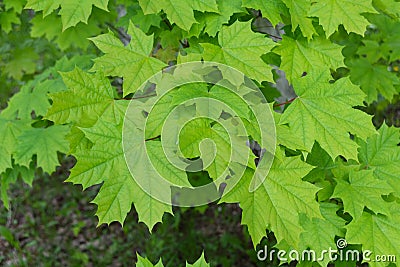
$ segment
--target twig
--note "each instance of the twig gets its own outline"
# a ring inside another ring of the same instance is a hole
[[[277,107],[292,103],[294,100],[298,98],[299,97],[295,97],[285,102],[277,104],[274,104],[274,107]]]

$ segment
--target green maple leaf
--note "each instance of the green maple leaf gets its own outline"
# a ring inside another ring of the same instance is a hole
[[[22,86],[19,92],[14,95],[7,104],[7,108],[2,111],[2,114],[10,118],[16,118],[26,120],[30,120],[32,117],[32,112],[34,111],[36,116],[44,116],[50,106],[50,103],[48,93],[53,93],[62,91],[67,89],[63,82],[59,73],[61,71],[71,71],[75,66],[79,66],[85,69],[89,68],[88,63],[93,57],[89,55],[87,56],[76,56],[70,59],[64,57],[56,62],[54,66],[48,69],[34,78]],[[91,65],[90,61],[89,65]]]
[[[263,17],[267,18],[273,25],[277,25],[280,22],[282,22],[281,13],[285,16],[289,15],[287,8],[282,0],[273,1],[253,0],[243,0],[243,6],[249,8],[259,9],[262,13]]]
[[[321,255],[323,251],[329,248],[335,248],[336,246],[334,241],[335,235],[341,236],[342,232],[338,229],[338,225],[334,225],[329,221],[325,219],[319,218],[314,218],[310,219],[303,213],[299,215],[300,219],[299,221],[300,225],[304,228],[304,232],[300,233],[300,241],[302,250],[311,249],[316,252],[317,255]],[[329,257],[325,257],[321,262],[322,266],[326,266],[329,261]],[[340,227],[345,227],[345,221],[341,219],[340,223]],[[338,217],[335,213],[334,216]]]
[[[12,60],[9,61],[5,67],[4,70],[9,76],[14,78],[18,80],[22,78],[24,74],[31,74],[35,72],[37,67],[37,61],[39,58],[39,56],[32,47],[27,47],[19,49],[19,48],[14,49],[11,53]]]
[[[5,6],[5,10],[14,9],[14,11],[18,13],[19,15],[22,11],[24,6],[25,6],[26,2],[26,0],[3,0],[4,6]]]
[[[382,198],[381,196],[390,194],[393,190],[386,182],[378,179],[373,176],[373,171],[352,171],[349,175],[349,182],[337,178],[337,184],[334,192],[332,196],[334,198],[342,198],[344,206],[344,211],[347,212],[356,220],[361,217],[365,206],[366,207],[376,213],[379,213],[387,215],[389,211],[387,204]]]
[[[31,34],[32,37],[40,37],[44,36],[47,40],[56,42],[61,50],[65,50],[71,47],[76,47],[86,49],[90,44],[89,38],[93,36],[101,33],[101,29],[98,25],[98,21],[91,19],[90,18],[87,24],[81,22],[74,26],[62,31],[62,24],[58,17],[56,13],[51,13],[49,16],[43,17],[38,14],[31,21],[32,25]]]
[[[138,261],[135,266],[138,267],[164,267],[164,266],[161,259],[160,260],[156,265],[154,265],[146,258],[144,258],[137,254]],[[203,253],[199,259],[194,263],[192,264],[186,263],[186,267],[207,267],[211,266],[206,262],[204,255],[204,251]]]
[[[32,183],[34,178],[35,170],[35,169],[17,165],[15,165],[11,167],[13,168],[8,168],[5,172],[1,173],[0,174],[0,181],[1,189],[0,187],[1,202],[2,200],[4,206],[7,210],[10,208],[10,204],[9,197],[7,192],[9,188],[9,185],[16,182],[19,177],[26,183],[31,187],[32,187]]]
[[[101,114],[108,108],[113,105],[114,101],[115,91],[106,77],[104,77],[101,73],[89,74],[78,68],[68,73],[61,73],[65,84],[71,90],[51,94],[53,104],[47,113],[46,118],[60,124],[71,122],[77,123],[75,125],[85,127],[93,125],[98,119]]]
[[[295,39],[284,36],[282,41],[278,47],[273,50],[278,54],[281,55],[282,61],[280,68],[284,71],[289,81],[293,83],[293,79],[301,77],[305,71],[307,73],[313,70],[335,69],[344,66],[343,57],[341,53],[342,47],[331,42],[321,37],[317,37],[308,42],[305,38]]]
[[[305,77],[294,80],[293,84],[298,97],[287,109],[283,114],[281,120],[282,124],[288,123],[293,132],[300,136],[309,152],[315,141],[334,159],[341,154],[348,159],[357,159],[357,144],[350,139],[349,133],[354,134],[361,138],[365,139],[370,135],[374,134],[375,130],[371,122],[370,116],[351,107],[361,104],[364,98],[363,92],[356,86],[352,84],[348,78],[344,78],[340,79],[333,84],[329,83],[330,77],[329,71],[316,72],[315,71],[308,73]]]
[[[147,33],[150,30],[151,26],[157,27],[159,28],[162,20],[161,16],[158,14],[149,14],[145,15],[139,4],[140,3],[134,3],[134,4],[127,7],[127,12],[125,16],[121,17],[118,21],[116,25],[121,27],[128,28],[130,23],[131,23],[131,20],[134,21],[135,25],[139,25],[140,29]]]
[[[6,117],[1,112],[0,119],[0,139],[2,144],[0,147],[0,173],[4,172],[7,168],[11,168],[12,164],[11,159],[13,154],[16,152],[17,148],[18,136],[23,132],[30,128],[29,121],[25,120],[15,120],[14,118],[10,119]]]
[[[398,2],[395,0],[373,0],[373,4],[380,10],[381,10],[385,13],[390,15],[393,17],[399,17],[400,15],[400,2]]]
[[[212,12],[219,13],[218,7],[216,1],[217,0],[189,0],[185,1],[177,0],[139,0],[139,3],[145,15],[146,14],[154,14],[159,12],[162,10],[166,13],[167,17],[170,21],[186,31],[190,30],[193,24],[197,22],[194,16],[194,10],[204,12]]]
[[[74,155],[77,159],[77,163],[71,171],[71,176],[66,180],[75,184],[80,184],[85,188],[104,182],[97,197],[92,201],[98,205],[97,215],[99,219],[99,224],[117,221],[123,223],[133,203],[139,215],[139,221],[145,223],[151,230],[156,223],[161,221],[164,212],[172,213],[171,206],[160,202],[152,197],[147,193],[143,191],[133,178],[125,162],[125,158],[124,151],[122,147],[122,130],[123,120],[128,102],[123,101],[116,101],[103,111],[94,124],[88,124],[92,127],[80,128],[84,133],[86,138],[93,144],[89,150],[77,150]],[[109,83],[107,79],[100,81],[104,85],[99,84],[99,88],[107,87]],[[71,95],[75,93],[80,94],[79,90],[72,90]],[[76,87],[76,89],[84,89],[85,84],[81,84],[81,87]],[[94,91],[98,88],[92,88]]]
[[[215,13],[207,12],[197,19],[198,22],[203,25],[205,34],[206,32],[211,36],[216,36],[219,31],[223,28],[223,25],[228,23],[232,15],[236,13],[244,12],[245,10],[242,6],[242,0],[237,0],[229,1],[229,2],[222,0],[217,0],[218,8],[220,13]],[[194,26],[196,25],[198,24],[194,24]]]
[[[99,192],[96,197],[92,202],[98,206],[96,214],[99,219],[99,225],[103,223],[109,223],[113,221],[117,221],[123,223],[126,217],[132,206],[133,201],[132,197],[127,197],[136,194],[137,186],[131,176],[125,176],[117,175],[109,179],[107,179],[101,187]]]
[[[400,81],[396,74],[388,71],[386,66],[380,65],[374,65],[370,63],[367,59],[361,58],[347,62],[347,64],[350,68],[350,77],[353,83],[360,85],[362,90],[366,93],[366,101],[370,103],[376,100],[378,96],[378,92],[388,100],[392,100],[393,96],[399,93],[399,89]]]
[[[207,43],[202,43],[201,45],[204,49],[203,56],[204,60],[217,62],[233,66],[240,71],[249,77],[255,79],[260,82],[265,81],[272,81],[272,77],[271,68],[266,63],[262,61],[261,56],[271,50],[275,43],[270,39],[261,34],[252,32],[250,22],[236,22],[229,26],[224,26],[220,32],[218,38],[219,46]]]
[[[322,182],[328,177],[332,176],[331,170],[337,168],[337,163],[333,161],[330,155],[326,151],[322,149],[318,142],[315,142],[310,153],[307,156],[306,162],[313,166],[317,166],[303,179],[305,180],[314,183]]]
[[[201,156],[204,163],[206,162],[210,162],[211,152],[215,149],[211,146],[207,146],[204,144],[202,152],[205,152],[203,156],[199,148],[201,141],[206,138],[210,138],[217,145],[215,158],[206,169],[209,173],[210,177],[215,179],[221,176],[225,171],[231,159],[231,150],[230,137],[224,128],[219,123],[211,127],[211,123],[214,120],[204,119],[199,119],[197,120],[193,120],[187,123],[180,133],[179,144],[181,151],[186,158],[193,158]],[[239,151],[245,155],[246,155],[246,151]],[[243,144],[245,147],[245,143],[243,140]],[[234,149],[238,150],[241,148],[236,148]]]
[[[303,142],[299,136],[295,134],[291,128],[287,125],[283,124],[280,123],[282,115],[282,114],[275,112],[273,114],[275,123],[277,143],[286,147],[290,149],[295,150],[297,149],[307,151],[307,147],[304,146]]]
[[[61,6],[60,13],[63,26],[62,29],[63,31],[78,24],[80,22],[87,23],[90,15],[92,12],[92,6],[94,5],[99,8],[108,11],[107,7],[108,5],[108,0],[69,0],[65,1],[57,0],[56,1],[50,0],[29,0],[24,8],[32,9],[36,11],[43,11],[44,17],[48,15]]]
[[[137,260],[138,260],[135,266],[138,267],[164,267],[164,266],[161,259],[160,260],[156,265],[154,265],[146,258],[141,257],[138,253],[137,255]]]
[[[376,13],[376,11],[372,5],[372,0],[361,0],[357,1],[347,0],[320,0],[313,4],[309,13],[309,16],[314,16],[319,18],[319,22],[323,27],[325,31],[327,36],[329,36],[337,30],[339,25],[343,25],[345,29],[349,32],[354,32],[359,34],[363,36],[369,23],[361,14],[367,12]]]
[[[3,31],[7,33],[8,35],[12,29],[12,24],[21,24],[20,18],[16,12],[12,10],[7,10],[9,11],[4,11],[0,12],[0,25]]]
[[[282,0],[286,5],[290,11],[292,27],[292,32],[294,32],[298,26],[300,28],[303,34],[308,40],[312,39],[314,34],[316,34],[315,28],[312,24],[312,19],[310,19],[308,14],[311,6],[311,1],[309,0]]]
[[[354,220],[346,226],[347,230],[346,237],[347,242],[357,244],[361,244],[363,251],[369,250],[373,253],[370,258],[374,259],[375,255],[395,255],[398,259],[400,256],[400,224],[399,226],[400,217],[398,205],[392,209],[391,216],[387,217],[382,215],[375,215],[365,212],[362,215],[358,220]],[[387,266],[388,263],[382,262],[368,262],[373,266]]]
[[[104,34],[91,39],[100,50],[105,53],[105,55],[96,59],[92,70],[102,70],[106,75],[121,76],[124,78],[124,82],[123,86],[124,90],[124,96],[134,92],[149,78],[166,66],[166,64],[153,57],[150,57],[153,47],[153,36],[147,36],[139,29],[131,23],[129,24],[128,33],[131,37],[131,41],[128,46],[124,46],[122,42],[115,36],[111,33]]]
[[[15,159],[18,164],[29,167],[33,155],[37,155],[37,164],[47,173],[51,174],[59,164],[57,152],[67,153],[69,149],[69,145],[65,138],[70,129],[68,126],[58,125],[47,128],[33,128],[23,131],[18,138],[18,143],[16,148]]]
[[[253,192],[249,192],[249,188],[253,173],[252,169],[248,169],[236,186],[222,197],[221,202],[235,203],[239,202],[240,206],[243,211],[242,218],[242,224],[246,224],[255,247],[266,234],[266,228],[274,232],[278,242],[285,240],[292,247],[298,248],[302,228],[298,222],[300,213],[303,213],[310,217],[321,217],[318,204],[315,199],[315,195],[318,190],[318,188],[311,184],[300,179],[313,169],[313,167],[303,162],[297,157],[285,157],[282,151],[277,151],[276,156],[267,177],[261,186]],[[228,182],[228,189],[231,185]]]
[[[399,191],[400,193],[400,175],[399,177],[400,169],[400,148],[397,146],[400,141],[400,135],[399,130],[393,127],[391,129],[384,124],[378,131],[379,135],[375,135],[368,138],[366,141],[358,140],[359,145],[360,145],[358,158],[363,167],[372,169],[376,177],[390,184],[397,196],[400,196]]]
[[[210,264],[207,263],[204,256],[204,251],[201,256],[196,262],[192,264],[186,263],[186,267],[210,267]]]

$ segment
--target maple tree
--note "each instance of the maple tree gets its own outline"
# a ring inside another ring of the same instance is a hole
[[[363,108],[381,99],[393,100],[400,92],[400,2],[396,0],[299,0],[198,0],[114,0],[69,0],[65,1],[5,0],[1,3],[0,19],[1,39],[15,46],[2,46],[1,80],[4,87],[19,86],[20,90],[8,100],[7,107],[0,112],[0,172],[1,198],[5,207],[9,207],[8,188],[20,178],[31,186],[37,169],[50,174],[69,155],[77,160],[67,181],[87,187],[102,184],[93,202],[98,206],[96,214],[100,223],[123,222],[133,206],[142,222],[152,231],[166,213],[173,213],[172,204],[153,197],[148,190],[160,190],[152,184],[144,186],[135,176],[154,174],[147,169],[151,164],[165,179],[179,187],[190,187],[189,170],[176,167],[164,153],[168,151],[194,165],[200,157],[208,177],[215,182],[215,195],[224,186],[217,203],[238,203],[242,211],[242,224],[246,225],[255,249],[270,230],[275,235],[278,249],[314,250],[320,252],[330,247],[336,248],[336,240],[343,237],[350,244],[359,245],[358,251],[370,250],[375,254],[400,256],[400,129],[385,125],[375,125]],[[267,147],[262,135],[271,125],[260,124],[258,112],[272,111],[270,120],[273,124],[273,148]],[[178,65],[197,61],[203,66],[186,74]],[[196,83],[179,85],[170,90],[177,82],[173,78],[184,72],[184,79],[198,79]],[[269,169],[255,187],[253,179],[261,168]],[[124,143],[126,130],[134,135],[130,149]],[[153,266],[151,262],[139,255],[137,266]],[[291,85],[286,93],[277,84],[282,78]],[[165,140],[173,140],[179,149],[164,148]],[[192,266],[208,266],[203,255]],[[126,116],[132,105],[137,112],[135,117]],[[388,266],[383,262],[368,262],[372,266]],[[57,60],[42,53],[52,50]],[[317,264],[326,266],[330,260],[322,259]],[[150,160],[145,160],[141,151],[147,151]],[[28,32],[29,41],[17,30]],[[262,97],[254,93],[253,86],[262,92]],[[250,144],[260,144],[258,151]],[[205,98],[208,102],[190,101]],[[155,95],[161,96],[157,101],[151,98]],[[204,62],[220,63],[211,66]]]

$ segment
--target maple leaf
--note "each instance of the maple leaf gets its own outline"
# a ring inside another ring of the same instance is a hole
[[[350,69],[350,78],[354,84],[360,85],[362,90],[366,93],[366,101],[370,103],[376,100],[378,96],[378,92],[388,100],[392,100],[394,95],[399,93],[400,88],[395,88],[400,85],[400,81],[396,74],[388,71],[386,66],[380,65],[371,64],[367,59],[361,58],[346,62]]]
[[[29,167],[33,155],[37,155],[37,164],[47,173],[51,174],[59,164],[57,152],[67,153],[69,149],[69,145],[65,138],[70,129],[68,126],[61,125],[57,125],[47,128],[33,128],[23,131],[18,137],[18,143],[16,148],[15,159],[18,164]]]
[[[205,14],[196,20],[200,23],[204,25],[204,32],[209,34],[211,36],[216,36],[219,31],[223,28],[223,25],[228,23],[231,17],[235,13],[240,13],[246,10],[242,7],[242,0],[233,0],[228,2],[223,0],[217,0],[218,8],[220,13],[209,12],[203,13]],[[194,24],[194,26],[196,25],[198,24]]]
[[[77,163],[71,171],[71,176],[66,180],[75,184],[80,184],[85,188],[104,182],[97,196],[93,201],[98,205],[97,215],[99,219],[99,224],[117,221],[123,223],[133,203],[139,215],[139,221],[145,223],[151,230],[156,223],[161,221],[164,212],[172,213],[171,206],[160,202],[142,190],[140,186],[136,183],[126,164],[124,152],[129,154],[129,151],[124,151],[122,145],[122,130],[123,120],[127,106],[127,101],[114,101],[115,103],[105,109],[95,123],[85,128],[81,128],[85,135],[93,144],[89,150],[78,150],[74,155],[77,159]],[[106,87],[109,83],[107,79],[100,80],[99,88]],[[71,95],[75,93],[79,94],[80,90],[84,90],[85,84],[80,84],[81,87],[76,87],[77,91],[72,90]],[[98,90],[96,87],[91,89]]]
[[[193,24],[197,22],[194,16],[194,10],[204,12],[212,12],[219,13],[217,4],[215,0],[189,0],[185,1],[177,0],[139,0],[139,3],[143,10],[144,14],[154,14],[159,12],[162,10],[166,13],[167,17],[170,21],[186,31],[190,30]]]
[[[70,90],[51,94],[51,99],[53,100],[53,104],[47,113],[46,118],[60,124],[71,122],[77,123],[75,125],[85,127],[93,125],[97,121],[99,117],[109,106],[113,104],[116,93],[107,78],[100,73],[90,74],[87,73],[78,68],[68,73],[61,73],[65,84]]]
[[[60,49],[64,51],[71,47],[76,47],[86,49],[90,44],[89,38],[93,36],[97,35],[101,33],[101,29],[102,28],[98,27],[99,22],[94,19],[90,18],[87,24],[81,23],[62,31],[62,24],[56,13],[52,13],[45,17],[40,16],[39,14],[31,20],[32,25],[31,34],[32,37],[40,37],[44,36],[48,41],[54,41],[58,45]]]
[[[164,266],[161,259],[160,260],[156,265],[154,265],[146,258],[141,257],[138,253],[137,256],[138,262],[136,263],[136,267],[164,267]],[[206,262],[204,255],[204,251],[201,256],[196,262],[192,264],[186,263],[185,267],[207,267],[211,266]]]
[[[286,5],[290,11],[292,27],[292,32],[294,32],[298,25],[301,30],[304,36],[305,36],[310,40],[316,32],[313,25],[312,24],[312,19],[309,18],[308,15],[311,5],[311,1],[309,0],[282,0]]]
[[[360,146],[358,156],[359,160],[363,167],[373,170],[375,176],[380,179],[387,182],[393,189],[392,191],[398,196],[400,191],[400,175],[399,177],[400,170],[400,151],[398,144],[400,141],[400,134],[399,130],[393,127],[390,128],[386,125],[384,123],[378,131],[378,135],[371,136],[366,141],[358,140],[357,141]]]
[[[5,67],[4,70],[9,76],[14,78],[18,80],[22,78],[24,74],[31,74],[35,72],[37,65],[36,61],[39,59],[39,56],[32,47],[26,47],[21,49],[17,48],[12,51],[11,56],[12,60],[9,61]],[[0,20],[0,24],[2,23]],[[0,15],[1,17],[1,12]]]
[[[366,12],[376,13],[376,11],[372,5],[372,0],[361,0],[357,1],[347,0],[318,0],[311,8],[308,15],[318,17],[320,23],[323,27],[325,31],[327,36],[329,36],[337,30],[339,25],[343,25],[345,29],[349,32],[354,32],[359,34],[363,36],[369,23],[362,15],[362,13],[368,13]]]
[[[400,2],[398,2],[395,0],[373,0],[373,4],[379,9],[385,11],[383,12],[390,15],[393,17],[399,17],[400,15]]]
[[[310,217],[321,217],[318,204],[315,199],[315,195],[318,190],[318,188],[311,184],[300,179],[313,169],[313,167],[303,162],[297,157],[285,157],[282,151],[277,151],[275,158],[268,175],[262,185],[253,192],[249,192],[249,188],[253,174],[252,169],[247,169],[242,178],[235,187],[222,196],[221,202],[234,203],[240,203],[240,206],[243,211],[242,218],[242,224],[246,224],[255,247],[266,234],[266,229],[273,231],[279,243],[284,240],[294,247],[298,247],[302,228],[298,222],[300,213],[303,213]],[[228,182],[227,190],[231,186]]]
[[[80,22],[87,23],[90,15],[92,11],[92,6],[94,5],[99,8],[108,11],[108,0],[69,0],[65,1],[57,0],[56,1],[50,0],[29,0],[24,8],[31,9],[38,11],[43,11],[43,15],[44,17],[52,13],[53,11],[61,6],[60,13],[63,26],[62,29],[63,31],[78,24]]]
[[[201,45],[204,49],[203,56],[204,60],[217,62],[233,66],[240,71],[249,77],[255,79],[260,82],[265,81],[272,81],[272,77],[271,68],[259,57],[269,51],[274,47],[274,42],[270,39],[261,34],[252,32],[250,22],[236,22],[229,26],[224,26],[220,32],[218,38],[219,46],[207,43],[202,43]],[[246,39],[246,43],[242,41]]]
[[[395,255],[397,259],[400,255],[400,226],[398,222],[400,221],[400,216],[398,207],[393,206],[391,216],[375,215],[365,212],[364,211],[360,218],[351,222],[346,226],[347,230],[346,237],[347,242],[357,244],[362,244],[363,251],[369,250],[373,253],[370,258],[374,259],[375,255]],[[373,266],[387,266],[387,262],[368,262]]]
[[[63,82],[59,73],[61,71],[71,71],[75,66],[79,66],[88,69],[88,60],[92,59],[92,56],[88,55],[89,56],[76,56],[70,59],[64,57],[57,61],[55,65],[42,73],[22,86],[19,92],[14,95],[7,104],[7,108],[2,111],[3,115],[10,118],[16,118],[26,120],[30,120],[32,117],[32,112],[34,111],[36,116],[44,116],[51,105],[49,100],[48,93],[53,93],[63,91],[67,89]]]
[[[195,263],[191,264],[186,263],[186,267],[210,267],[210,264],[207,263],[204,256],[204,251],[201,256]]]
[[[349,132],[365,139],[370,135],[374,134],[375,130],[371,122],[370,116],[358,110],[353,109],[352,107],[362,103],[364,96],[363,92],[356,86],[352,84],[348,78],[342,78],[332,84],[329,83],[331,73],[327,70],[318,72],[312,71],[302,78],[294,80],[293,85],[298,96],[282,115],[281,124],[288,123],[290,128],[301,137],[306,148],[310,151],[315,140],[334,160],[339,154],[349,159],[357,159],[357,144],[350,139]]]
[[[303,213],[299,214],[300,219],[299,221],[300,225],[305,229],[300,235],[300,243],[303,251],[308,249],[312,249],[317,255],[321,255],[327,248],[335,248],[336,246],[334,241],[335,235],[340,236],[344,234],[342,229],[345,225],[346,221],[338,217],[335,213],[339,206],[334,205],[330,206],[331,203],[321,203],[321,214],[325,217],[321,218],[314,218],[310,219]],[[326,266],[329,261],[328,256],[321,260],[319,258],[318,261],[323,265],[321,266]],[[333,217],[334,221],[328,220]]]
[[[15,12],[20,14],[22,12],[23,8],[26,3],[26,0],[3,0],[3,5],[4,3],[5,9],[6,11],[10,9],[14,9]]]
[[[387,183],[374,177],[372,171],[352,171],[349,175],[349,180],[348,182],[341,179],[337,179],[337,184],[334,192],[332,196],[334,198],[342,198],[344,206],[344,211],[347,212],[356,220],[361,217],[364,207],[366,207],[376,213],[381,213],[387,215],[389,211],[385,202],[381,196],[390,194],[393,190]]]
[[[288,9],[287,8],[282,0],[273,1],[253,0],[243,0],[243,6],[249,8],[259,9],[262,13],[263,17],[268,19],[273,25],[277,25],[280,22],[282,22],[281,13],[285,16],[289,15]]]
[[[274,50],[277,54],[281,55],[282,61],[280,68],[284,71],[289,82],[293,82],[293,79],[301,77],[305,71],[307,73],[313,70],[318,70],[335,69],[344,66],[343,60],[343,56],[341,53],[342,47],[331,42],[321,37],[317,37],[308,42],[305,38],[293,39],[289,37],[283,36],[283,40]]]
[[[131,41],[129,45],[125,46],[123,44],[118,38],[111,33],[104,34],[91,39],[94,43],[105,55],[96,59],[92,70],[100,70],[107,75],[122,76],[124,79],[123,87],[124,91],[124,96],[136,92],[145,81],[165,67],[166,64],[157,59],[150,56],[153,46],[153,36],[147,36],[131,22],[128,29],[128,33],[131,37]]]
[[[0,25],[3,31],[7,33],[10,33],[12,29],[12,24],[21,24],[20,18],[18,16],[13,10],[7,10],[9,11],[4,11],[0,12]]]
[[[12,119],[5,117],[3,113],[1,113],[0,118],[0,136],[1,140],[0,153],[0,173],[4,172],[7,168],[11,168],[12,164],[11,160],[13,153],[15,153],[17,149],[18,137],[21,133],[29,129],[30,128],[29,121],[25,120],[15,120],[13,117]]]

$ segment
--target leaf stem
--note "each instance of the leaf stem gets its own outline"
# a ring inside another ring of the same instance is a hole
[[[274,107],[277,107],[292,103],[292,102],[298,98],[297,96],[285,102],[277,104],[274,104]]]

